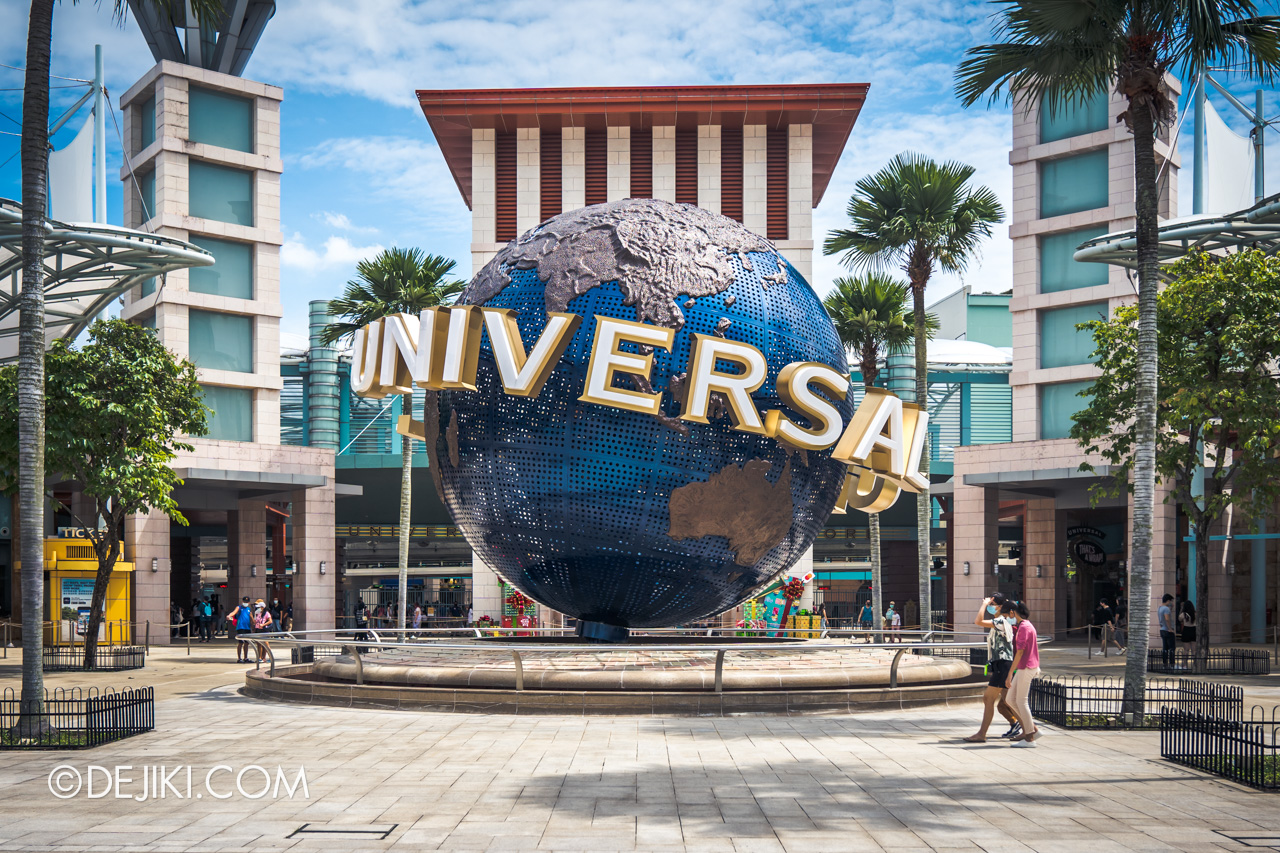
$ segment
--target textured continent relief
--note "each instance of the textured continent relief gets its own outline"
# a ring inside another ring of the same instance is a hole
[[[638,320],[678,329],[686,320],[676,301],[679,296],[700,297],[721,293],[734,282],[733,254],[750,270],[749,252],[777,252],[769,241],[734,221],[695,206],[650,199],[627,199],[578,209],[551,218],[504,247],[469,283],[458,302],[462,304],[484,304],[511,283],[510,271],[534,269],[545,286],[546,311],[564,312],[572,299],[601,284],[617,280],[625,298],[625,304],[636,308]]]
[[[792,527],[791,468],[789,457],[777,481],[770,484],[766,478],[773,464],[765,459],[751,459],[741,467],[731,464],[712,475],[704,482],[694,482],[674,489],[669,500],[669,537],[675,540],[696,539],[706,536],[721,536],[727,539],[730,550],[735,551],[735,565],[753,566],[786,537]]]

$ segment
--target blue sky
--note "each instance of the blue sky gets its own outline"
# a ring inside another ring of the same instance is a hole
[[[470,278],[470,218],[413,96],[417,88],[867,82],[871,93],[814,221],[817,240],[839,224],[854,182],[905,149],[970,163],[1008,207],[1011,195],[1009,108],[961,109],[952,92],[952,72],[964,49],[987,40],[991,4],[950,0],[854,0],[840,4],[778,0],[668,0],[659,4],[634,0],[473,0],[468,3],[400,0],[277,0],[278,8],[244,76],[283,86],[282,289],[285,334],[304,334],[307,300],[336,296],[359,259],[393,245],[418,247],[456,259],[460,277]],[[133,21],[114,23],[108,2],[61,3],[56,8],[52,73],[75,78],[92,78],[94,43],[105,45],[108,90],[117,98],[154,63]],[[929,297],[937,298],[966,282],[982,292],[1009,288],[1012,256],[1003,226],[965,277],[937,276]],[[23,66],[26,4],[11,0],[0,7],[0,64]],[[0,130],[15,134],[21,109],[21,72],[0,68]],[[121,219],[120,145],[108,123],[109,219]],[[0,166],[0,197],[20,197],[17,157]],[[814,287],[823,294],[841,268],[819,255],[815,258]],[[76,89],[55,89],[53,111],[56,116],[80,94]],[[0,134],[0,163],[17,152],[17,136]],[[1279,154],[1269,157],[1269,191],[1280,188]],[[1189,168],[1183,168],[1184,210],[1189,209]],[[60,147],[75,132],[68,127],[54,141]],[[1217,99],[1229,123],[1243,124]],[[1280,101],[1270,94],[1271,112],[1280,112]]]

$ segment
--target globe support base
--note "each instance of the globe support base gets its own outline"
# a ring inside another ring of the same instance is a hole
[[[591,642],[606,643],[626,643],[629,637],[629,628],[590,621],[581,620],[577,623],[576,636]]]

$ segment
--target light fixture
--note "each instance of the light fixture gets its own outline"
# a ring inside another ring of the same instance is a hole
[[[158,558],[154,557],[151,560],[151,570],[153,573],[158,571]]]
[[[250,577],[257,577],[257,568],[256,564],[251,564],[250,571]]]
[[[320,575],[326,575],[326,561],[321,560],[319,564],[319,571]]]
[[[1035,567],[1035,577],[1040,578],[1043,574],[1043,569],[1042,565],[1037,564]]]
[[[964,576],[969,576],[971,571],[970,562],[965,560],[963,563],[963,572]]]
[[[994,562],[992,566],[992,572],[994,576],[999,574],[1000,567],[998,562]]]

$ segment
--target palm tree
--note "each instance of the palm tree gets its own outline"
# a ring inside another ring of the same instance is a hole
[[[831,317],[842,343],[857,354],[864,388],[869,389],[875,385],[880,371],[878,360],[881,352],[891,355],[909,350],[914,337],[914,314],[905,308],[910,293],[906,284],[876,273],[858,277],[843,277],[835,279],[833,289],[824,300],[824,306]],[[870,513],[868,517],[871,552],[872,601],[874,625],[877,632],[883,628],[882,569],[879,513]],[[938,326],[936,318],[930,314],[926,319],[926,332],[931,336]]]
[[[1081,0],[1069,3],[1052,0],[997,0],[1002,8],[994,33],[1001,42],[972,48],[956,71],[957,91],[966,107],[984,98],[1016,99],[1023,108],[1040,104],[1051,110],[1113,87],[1128,103],[1121,116],[1133,137],[1139,319],[1138,326],[1137,436],[1133,470],[1133,534],[1129,565],[1130,639],[1126,664],[1124,704],[1125,713],[1141,713],[1145,687],[1151,597],[1152,521],[1154,516],[1157,377],[1157,309],[1158,179],[1154,142],[1157,130],[1171,122],[1176,106],[1165,80],[1166,72],[1180,73],[1186,78],[1198,77],[1212,62],[1245,70],[1268,83],[1280,67],[1280,16],[1260,16],[1253,0]],[[1207,631],[1205,613],[1198,630]]]
[[[425,255],[419,248],[402,249],[393,247],[357,264],[357,279],[349,281],[342,296],[328,303],[329,316],[343,318],[327,325],[321,335],[322,343],[331,344],[350,336],[370,322],[399,313],[418,315],[423,309],[449,303],[462,291],[463,282],[447,279],[455,266],[455,261],[436,255]],[[410,436],[401,436],[402,469],[398,551],[399,578],[397,625],[402,631],[406,626],[409,533],[411,528],[412,470],[413,459],[412,442]],[[411,396],[406,395],[406,404],[411,408]]]
[[[50,65],[54,0],[31,0],[27,36],[20,151],[23,217],[22,230],[22,278],[19,319],[18,397],[19,401],[19,495],[21,579],[21,602],[23,618],[23,669],[18,728],[24,737],[36,737],[49,728],[44,706],[42,665],[43,651],[42,619],[44,606],[43,553],[45,480],[44,351],[46,343],[44,317],[44,246],[48,228],[46,220]],[[222,0],[181,0],[189,6],[198,21],[212,20],[222,12]],[[123,24],[127,0],[114,0],[114,19]],[[179,0],[148,0],[167,12],[175,11]]]
[[[850,228],[832,230],[824,242],[824,255],[841,254],[846,267],[873,271],[898,266],[906,273],[913,301],[916,402],[927,407],[927,326],[924,300],[926,287],[936,266],[947,272],[963,272],[976,254],[983,239],[990,236],[994,225],[1003,220],[1003,208],[990,188],[969,186],[974,167],[952,161],[940,163],[922,155],[908,152],[897,155],[885,168],[858,181],[847,208]],[[931,501],[927,487],[917,495],[917,522],[920,628],[927,631],[931,628],[932,610],[930,590],[931,556]],[[920,473],[928,475],[930,451],[927,435]]]

